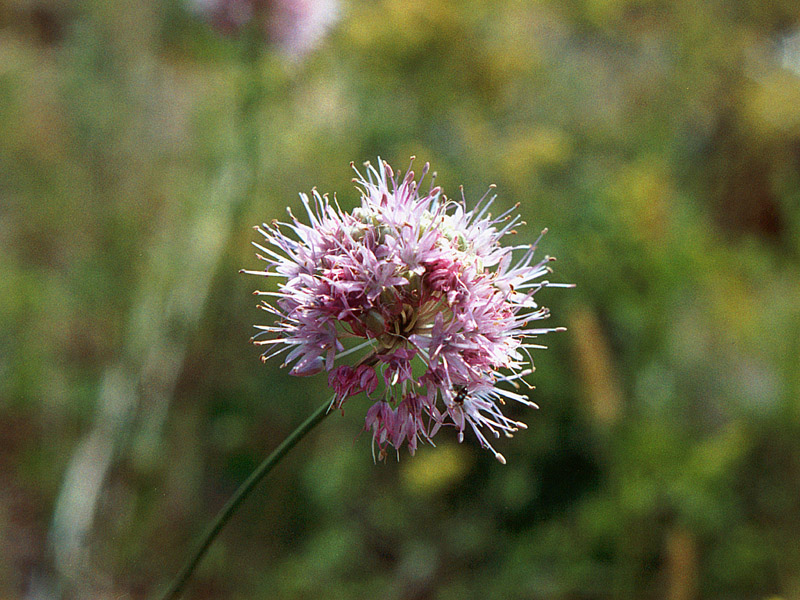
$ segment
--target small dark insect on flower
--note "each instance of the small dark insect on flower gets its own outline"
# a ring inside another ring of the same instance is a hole
[[[464,401],[468,398],[468,392],[466,386],[461,385],[457,385],[453,387],[453,392],[455,392],[453,398],[453,402],[459,405],[463,405]]]

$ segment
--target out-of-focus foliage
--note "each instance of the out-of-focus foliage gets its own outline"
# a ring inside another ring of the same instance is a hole
[[[352,207],[349,163],[382,157],[401,165],[413,154],[432,163],[445,190],[477,199],[491,182],[498,185],[500,208],[519,202],[529,225],[516,239],[529,242],[547,225],[543,251],[558,256],[555,275],[578,289],[543,291],[564,334],[549,336],[550,350],[536,354],[533,397],[542,410],[524,416],[531,428],[498,446],[510,463],[502,467],[473,442],[446,441],[388,465],[373,465],[367,436],[357,437],[367,405],[356,399],[323,423],[254,494],[212,548],[187,595],[196,598],[670,598],[795,598],[800,596],[800,27],[796,2],[768,2],[355,0],[341,6],[339,23],[313,53],[293,58],[251,32],[221,35],[179,3],[63,3],[46,0],[15,0],[0,7],[0,542],[0,597],[145,597],[175,573],[196,536],[252,468],[327,395],[325,378],[293,379],[275,363],[262,366],[248,340],[253,322],[264,322],[249,293],[257,283],[236,274],[239,267],[255,268],[250,225],[278,217],[314,185]],[[98,482],[75,476],[75,463],[97,468]]]

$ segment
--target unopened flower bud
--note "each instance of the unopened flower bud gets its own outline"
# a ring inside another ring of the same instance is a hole
[[[375,309],[371,309],[366,313],[364,320],[364,324],[369,332],[370,332],[377,337],[384,333],[386,325],[385,320],[379,311]]]

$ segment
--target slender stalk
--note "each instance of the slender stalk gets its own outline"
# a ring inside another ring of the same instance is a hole
[[[217,515],[204,533],[199,544],[174,579],[165,593],[160,596],[160,600],[175,600],[180,596],[194,570],[202,559],[218,534],[242,502],[253,489],[292,448],[326,416],[331,405],[331,399],[323,404],[304,422],[285,439],[259,466],[239,488]]]

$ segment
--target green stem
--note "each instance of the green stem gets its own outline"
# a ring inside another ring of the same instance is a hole
[[[160,596],[161,600],[175,600],[180,596],[194,570],[202,559],[213,541],[238,507],[252,490],[292,448],[326,416],[331,405],[331,399],[323,404],[304,422],[287,437],[258,467],[240,487],[221,510],[202,536],[201,541],[164,594]]]

